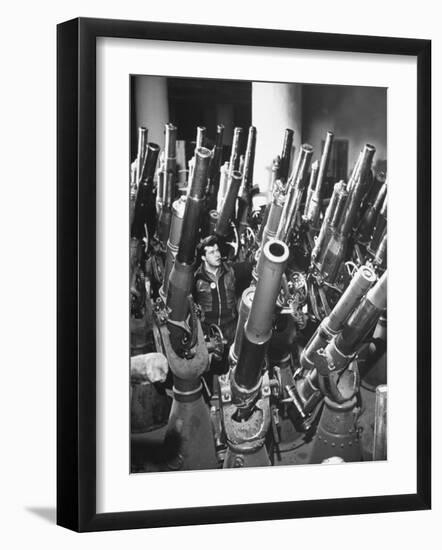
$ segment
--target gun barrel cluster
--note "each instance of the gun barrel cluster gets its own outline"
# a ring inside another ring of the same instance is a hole
[[[161,382],[173,395],[167,434],[179,438],[178,453],[166,466],[180,468],[270,465],[285,451],[297,463],[299,445],[310,463],[326,459],[365,460],[386,459],[386,331],[380,329],[385,325],[387,302],[387,181],[384,171],[374,171],[375,145],[365,143],[354,159],[352,171],[342,167],[342,139],[334,129],[323,132],[318,151],[309,143],[302,143],[294,129],[286,128],[279,137],[277,151],[260,149],[261,129],[251,124],[248,128],[218,122],[214,128],[208,122],[195,126],[187,146],[180,139],[179,126],[169,122],[164,125],[164,149],[148,140],[148,127],[138,128],[137,155],[130,168],[131,256],[131,326],[139,342],[142,329],[146,346],[165,355],[172,376]],[[255,168],[264,150],[269,181],[261,181],[262,174]],[[359,436],[358,421],[371,426],[367,445]]]

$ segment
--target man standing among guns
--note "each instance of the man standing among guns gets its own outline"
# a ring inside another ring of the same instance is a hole
[[[202,240],[198,246],[198,255],[201,260],[201,264],[195,273],[194,297],[196,302],[201,307],[201,321],[204,332],[208,334],[211,325],[215,324],[220,328],[227,343],[224,355],[220,360],[212,360],[211,373],[216,374],[225,374],[228,369],[227,359],[229,348],[233,341],[235,334],[237,314],[237,301],[243,291],[250,283],[252,270],[252,266],[250,262],[228,263],[223,261],[217,236],[211,235]]]

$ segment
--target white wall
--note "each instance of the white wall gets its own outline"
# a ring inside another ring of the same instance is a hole
[[[145,101],[135,101],[135,131],[141,126],[148,127],[148,142],[157,143],[163,150],[165,142],[165,136],[164,121],[169,121],[169,109],[167,99],[167,83],[166,78],[146,76],[135,76],[133,83],[135,90],[135,97],[147,98]]]
[[[369,88],[357,86],[337,86],[333,88],[329,86],[306,85],[303,90],[303,110],[302,129],[303,141],[309,143],[313,146],[316,156],[321,150],[321,145],[327,130],[333,132],[336,138],[349,140],[348,161],[348,171],[350,172],[357,160],[359,153],[367,142],[377,147],[374,159],[374,165],[379,160],[387,160],[387,134],[386,130],[387,112],[387,90],[383,88]],[[408,147],[408,141],[404,135],[404,148]]]
[[[81,16],[294,29],[298,30],[433,38],[433,120],[439,123],[433,144],[434,151],[440,151],[442,40],[436,2],[404,0],[400,5],[379,0],[372,0],[361,18],[354,2],[316,0],[315,5],[274,0],[270,3],[243,5],[236,0],[228,0],[216,5],[199,0],[189,3],[175,0],[165,3],[156,2],[79,0],[54,3],[48,1],[28,2],[10,3],[3,6],[1,42],[2,61],[1,112],[1,200],[0,227],[2,258],[1,283],[1,363],[2,367],[0,408],[2,448],[0,474],[1,516],[0,544],[7,549],[39,547],[63,549],[104,547],[112,549],[139,547],[154,548],[185,544],[187,548],[226,549],[236,541],[246,542],[249,548],[278,548],[289,545],[295,548],[401,548],[436,547],[440,537],[442,514],[440,467],[434,468],[434,511],[365,516],[163,529],[157,530],[78,535],[54,526],[55,486],[55,94],[55,24],[64,20]],[[437,388],[442,387],[438,356],[434,353],[434,464],[441,464],[441,402]],[[441,216],[434,217],[433,248],[434,282],[442,266],[440,252]],[[433,312],[442,306],[440,285],[434,284]],[[440,164],[435,154],[433,182],[442,181]],[[433,205],[441,205],[441,188],[434,184]],[[442,323],[434,317],[433,334],[440,338]]]
[[[262,82],[252,82],[252,123],[257,129],[258,135],[257,139],[254,169],[254,183],[258,185],[261,192],[267,192],[270,187],[273,160],[276,156],[281,154],[285,131],[288,127],[294,131],[293,141],[294,153],[291,160],[293,164],[293,157],[297,159],[301,145],[302,123],[302,86],[295,84],[274,83]]]

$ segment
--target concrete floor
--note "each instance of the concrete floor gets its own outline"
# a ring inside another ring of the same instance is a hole
[[[163,443],[167,427],[166,425],[148,432],[132,434],[131,441],[131,473],[165,471],[165,453]],[[304,465],[310,463],[310,456],[315,437],[307,438],[296,431],[289,419],[282,419],[280,423],[281,445],[279,451],[275,449],[271,457],[274,466],[295,465]],[[358,422],[361,451],[363,460],[371,460],[371,452],[373,440],[374,392],[361,387],[361,413]]]

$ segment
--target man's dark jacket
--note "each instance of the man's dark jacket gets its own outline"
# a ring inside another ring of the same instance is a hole
[[[206,270],[203,262],[195,273],[194,286],[194,294],[196,302],[200,305],[202,312],[201,318],[203,326],[206,330],[212,324],[216,324],[223,330],[234,334],[234,325],[236,318],[236,302],[242,291],[248,286],[251,276],[251,264],[247,262],[243,262],[234,264],[222,263],[216,276]]]

